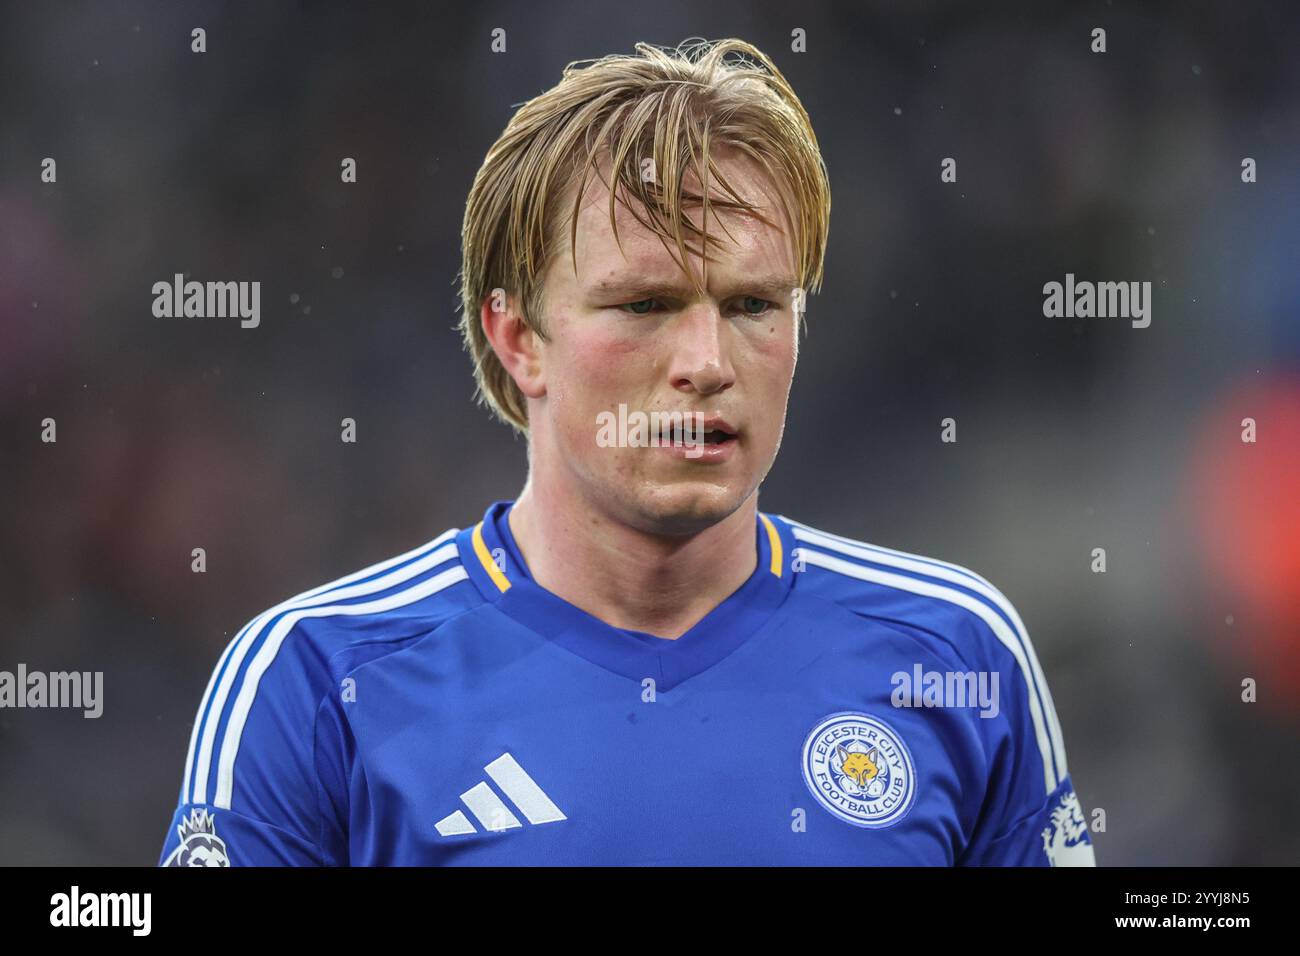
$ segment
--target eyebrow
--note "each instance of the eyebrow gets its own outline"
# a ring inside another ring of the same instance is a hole
[[[631,301],[658,297],[686,300],[695,297],[695,291],[689,282],[625,276],[601,280],[590,288],[589,293],[595,297]],[[738,280],[724,288],[723,298],[730,298],[738,294],[748,294],[783,301],[799,283],[791,276],[760,276],[750,279]]]

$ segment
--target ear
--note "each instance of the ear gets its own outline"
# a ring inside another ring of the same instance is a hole
[[[534,399],[544,397],[546,393],[543,359],[544,341],[525,321],[516,297],[498,290],[486,298],[481,307],[481,323],[485,336],[505,369],[525,396]]]

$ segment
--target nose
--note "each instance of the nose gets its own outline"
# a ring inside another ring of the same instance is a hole
[[[724,391],[735,383],[735,372],[731,361],[729,336],[731,328],[723,319],[717,307],[712,302],[695,304],[679,313],[673,330],[675,337],[670,372],[673,387],[681,391],[709,395]]]

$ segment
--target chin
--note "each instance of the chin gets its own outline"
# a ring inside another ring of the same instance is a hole
[[[643,486],[638,493],[629,495],[626,489],[615,489],[621,510],[629,512],[628,523],[648,533],[667,535],[687,535],[700,532],[726,519],[744,504],[752,491],[714,483],[682,481],[660,486]]]

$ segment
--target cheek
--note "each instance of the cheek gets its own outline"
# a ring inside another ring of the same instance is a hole
[[[753,436],[756,440],[755,450],[761,454],[774,453],[780,442],[784,427],[787,405],[797,358],[797,340],[785,324],[777,324],[762,330],[762,334],[753,340],[750,356],[750,386],[747,390],[749,406],[746,410],[756,428]]]
[[[569,398],[604,408],[616,403],[635,401],[639,384],[655,373],[655,362],[647,355],[648,343],[640,339],[606,333],[600,334],[589,333],[579,336],[572,336],[567,340],[557,370],[556,380],[562,385],[571,382],[571,388],[566,390]]]
[[[612,387],[631,383],[638,371],[651,368],[654,363],[649,353],[648,342],[622,338],[607,337],[592,337],[585,345],[579,358],[583,371],[591,381],[604,383]]]
[[[763,329],[753,342],[753,357],[754,367],[759,370],[762,377],[762,389],[769,398],[775,393],[788,394],[797,360],[798,342],[788,323],[778,323]]]
[[[654,374],[654,363],[647,361],[645,343],[628,337],[578,330],[571,324],[548,360],[548,394],[552,420],[564,436],[564,441],[572,453],[582,453],[585,449],[593,448],[602,412],[617,412],[620,402],[637,409],[645,400],[644,382]]]

